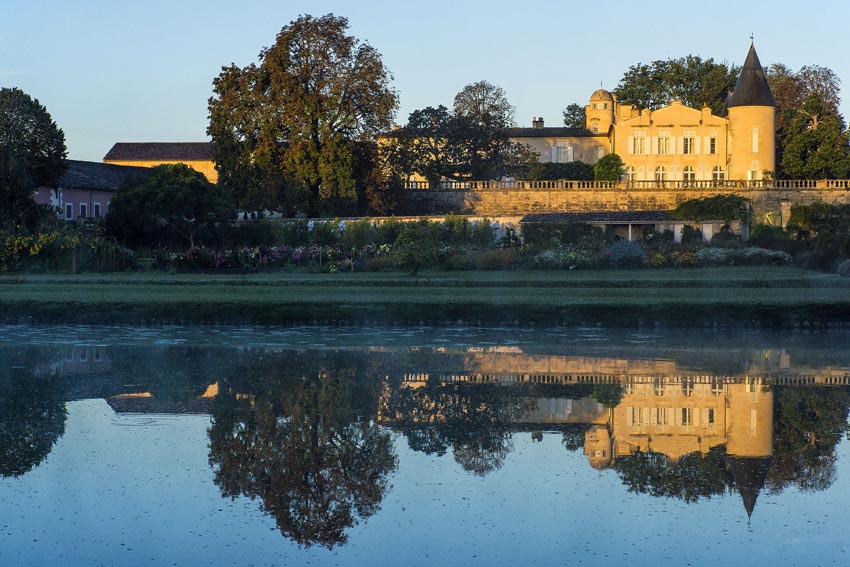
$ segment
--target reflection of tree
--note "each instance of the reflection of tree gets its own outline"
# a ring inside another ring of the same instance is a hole
[[[348,540],[345,530],[356,523],[356,517],[367,518],[378,510],[388,482],[388,475],[398,467],[389,433],[370,421],[356,421],[358,409],[356,372],[350,369],[301,370],[291,357],[273,359],[254,369],[253,378],[222,382],[214,405],[210,435],[210,462],[223,495],[235,498],[240,495],[261,499],[263,509],[274,517],[282,534],[305,546],[317,544],[330,548]],[[285,376],[278,369],[284,365],[289,369]]]
[[[430,454],[443,455],[450,446],[456,461],[466,470],[478,475],[483,476],[501,467],[512,448],[510,424],[531,409],[535,401],[519,388],[488,385],[442,383],[430,380],[425,386],[418,388],[395,388],[387,403],[388,410],[401,429],[412,449]]]
[[[724,449],[715,447],[707,454],[692,453],[675,460],[659,453],[647,452],[638,452],[630,456],[618,457],[613,466],[629,491],[654,496],[679,498],[687,502],[695,502],[702,498],[709,498],[713,495],[723,494],[731,483],[731,479],[727,473],[724,461]]]
[[[64,392],[55,382],[56,378],[36,377],[29,367],[33,362],[32,353],[10,353],[6,363],[0,370],[0,386],[4,394],[0,397],[0,475],[16,477],[25,474],[36,467],[47,457],[58,440],[64,433],[66,414]]]
[[[614,383],[612,384],[595,384],[593,391],[593,398],[600,404],[609,409],[617,407],[621,402],[623,395],[623,387],[618,383]]]
[[[569,424],[562,427],[563,434],[562,438],[562,442],[564,446],[568,451],[573,452],[584,449],[586,432],[591,428],[590,424],[577,423],[575,424]]]
[[[847,428],[847,419],[850,406],[850,390],[843,388],[807,388],[777,387],[774,405],[774,462],[766,482],[771,490],[778,492],[790,484],[809,491],[823,490],[831,486],[835,478],[836,445]]]

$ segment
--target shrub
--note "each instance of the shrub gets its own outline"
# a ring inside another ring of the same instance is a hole
[[[303,220],[297,220],[295,221],[284,221],[276,224],[275,239],[277,243],[293,247],[305,246],[309,244],[309,232],[308,223]]]
[[[791,256],[785,252],[776,250],[768,250],[763,248],[753,247],[748,247],[735,252],[734,257],[736,265],[784,265],[791,263]]]
[[[702,232],[698,229],[692,226],[688,225],[684,225],[681,230],[681,243],[686,245],[693,244],[697,244],[702,242],[703,238]]]
[[[341,240],[344,246],[351,249],[359,249],[375,242],[377,238],[377,232],[371,220],[362,220],[353,222],[347,223],[341,237]]]
[[[559,253],[552,250],[544,250],[544,251],[534,256],[534,264],[536,268],[545,269],[559,269],[561,266]]]
[[[721,248],[702,248],[696,252],[698,258],[699,264],[703,266],[718,266],[731,265],[734,263],[731,251]]]
[[[643,264],[644,267],[653,268],[663,268],[667,266],[668,260],[666,256],[663,253],[655,251],[657,252],[646,253],[644,257]]]
[[[643,251],[638,244],[625,240],[617,240],[610,245],[602,254],[603,263],[608,266],[616,269],[641,267],[644,255]]]
[[[474,257],[475,267],[478,270],[507,270],[513,268],[514,258],[514,254],[512,250],[508,249],[485,250]]]
[[[523,225],[522,237],[527,246],[545,248],[588,243],[594,239],[593,227],[586,224],[566,222],[554,222],[552,223],[527,223]]]
[[[696,253],[689,250],[680,250],[671,254],[671,261],[673,266],[679,268],[684,268],[699,267],[699,259]]]
[[[309,238],[310,244],[317,246],[327,246],[335,244],[339,242],[338,221],[311,221],[308,223],[309,233]]]
[[[732,247],[737,246],[740,242],[739,236],[733,232],[731,228],[728,224],[724,224],[719,232],[713,235],[710,241],[710,245],[714,247]]]

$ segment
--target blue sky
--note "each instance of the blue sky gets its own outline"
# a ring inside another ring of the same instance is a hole
[[[402,102],[395,122],[404,123],[410,111],[430,105],[451,104],[454,94],[468,83],[484,79],[503,87],[515,108],[518,125],[530,125],[533,115],[544,116],[547,125],[560,125],[562,108],[573,101],[585,104],[590,94],[601,85],[612,90],[630,64],[693,54],[741,65],[753,34],[762,64],[781,62],[795,69],[810,63],[831,67],[846,84],[850,79],[850,3],[835,1],[817,4],[794,1],[713,3],[710,8],[695,8],[684,2],[560,2],[436,1],[425,2],[286,0],[231,1],[153,0],[141,2],[3,0],[4,16],[0,22],[0,86],[15,86],[38,98],[65,132],[71,159],[100,160],[115,141],[197,141],[206,139],[207,105],[212,80],[224,65],[254,62],[261,48],[272,44],[281,27],[302,14],[322,15],[329,12],[349,18],[352,34],[381,51]],[[841,108],[845,117],[850,116],[850,105],[846,99]],[[734,7],[734,17],[721,10]]]

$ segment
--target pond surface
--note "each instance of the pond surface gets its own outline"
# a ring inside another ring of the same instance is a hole
[[[515,565],[697,565],[850,565],[850,457],[846,438],[850,395],[850,334],[772,334],[738,331],[691,332],[572,330],[165,327],[10,326],[0,328],[0,565]]]

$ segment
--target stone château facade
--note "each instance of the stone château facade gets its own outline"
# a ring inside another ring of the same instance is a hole
[[[512,141],[528,145],[538,153],[541,162],[563,163],[573,161],[593,163],[606,154],[617,153],[626,165],[626,181],[678,182],[738,180],[759,181],[775,170],[775,102],[754,47],[751,45],[734,90],[727,99],[726,108],[722,116],[715,115],[707,105],[700,109],[689,108],[677,101],[653,111],[619,103],[615,95],[601,88],[592,94],[586,108],[586,129],[545,127],[542,118],[535,117],[532,128],[514,128],[509,131]]]

